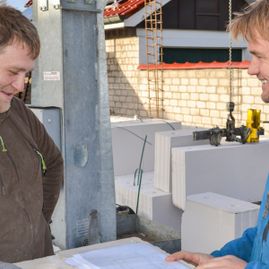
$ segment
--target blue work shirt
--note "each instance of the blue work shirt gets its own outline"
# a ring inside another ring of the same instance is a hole
[[[234,240],[229,242],[223,246],[220,250],[214,251],[211,255],[215,257],[219,257],[227,255],[233,255],[247,262],[245,269],[269,269],[269,239],[268,235],[269,227],[269,176],[268,176],[266,185],[259,213],[256,227],[250,228],[246,230],[240,238]]]

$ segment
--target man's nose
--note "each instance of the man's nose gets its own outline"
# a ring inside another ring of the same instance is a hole
[[[22,92],[24,90],[25,80],[25,75],[23,74],[18,74],[16,78],[11,84],[17,91],[18,92]]]
[[[252,59],[248,68],[248,74],[251,75],[257,75],[259,72],[259,64],[257,60]]]

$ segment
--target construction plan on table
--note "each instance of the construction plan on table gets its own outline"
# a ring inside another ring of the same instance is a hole
[[[65,260],[66,263],[80,269],[146,269],[185,269],[192,268],[180,262],[166,262],[165,258],[168,254],[162,251],[158,248],[148,243],[141,242],[143,243],[133,243],[121,245],[98,249],[76,254],[69,258]]]

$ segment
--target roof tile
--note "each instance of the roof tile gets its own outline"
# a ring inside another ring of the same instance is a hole
[[[124,16],[124,17],[132,15],[134,13],[143,7],[144,7],[144,0],[127,0],[122,2],[121,2],[116,6],[112,6],[105,8],[104,15],[105,17],[120,16]]]

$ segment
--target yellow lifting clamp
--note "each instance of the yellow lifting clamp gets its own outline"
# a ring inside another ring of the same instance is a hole
[[[248,137],[246,142],[249,143],[254,143],[259,142],[259,136],[264,134],[264,130],[261,126],[260,128],[260,120],[261,110],[255,109],[248,109],[247,115],[246,126],[246,127],[250,129],[250,133]]]
[[[226,141],[232,142],[233,141],[239,142],[243,144],[248,143],[252,143],[259,142],[259,136],[264,134],[264,129],[260,125],[260,117],[261,111],[256,109],[249,109],[247,116],[246,126],[242,125],[241,127],[235,127],[235,120],[232,114],[234,107],[234,102],[228,102],[227,107],[229,112],[228,117],[226,123],[226,128],[222,128],[216,127],[208,130],[202,131],[197,131],[193,132],[193,140],[209,139],[210,144],[216,146],[220,145],[221,139],[222,137],[226,137]]]

